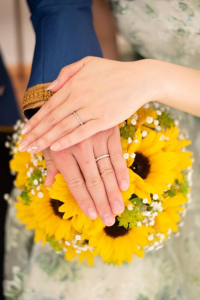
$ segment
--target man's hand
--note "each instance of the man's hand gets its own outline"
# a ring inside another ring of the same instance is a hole
[[[125,191],[129,185],[129,177],[127,167],[123,155],[121,147],[119,131],[118,127],[116,127],[111,129],[101,132],[86,140],[74,146],[59,152],[54,152],[49,149],[43,151],[47,168],[47,178],[45,184],[49,185],[53,184],[55,175],[58,173],[57,168],[63,176],[71,192],[82,210],[89,218],[94,219],[99,215],[106,226],[111,226],[114,224],[115,220],[114,214],[119,214],[123,212],[124,208],[123,200],[119,188],[119,182],[121,187],[124,186]],[[103,158],[96,162],[94,158],[110,153],[110,157]]]

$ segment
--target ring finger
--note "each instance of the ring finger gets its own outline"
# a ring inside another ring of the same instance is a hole
[[[98,170],[95,159],[94,154],[91,146],[91,151],[88,151],[88,146],[87,148],[85,142],[79,144],[80,150],[75,156],[82,171],[84,176],[87,188],[94,202],[99,215],[102,220],[103,223],[107,226],[112,226],[115,222],[115,218],[112,212],[105,189],[104,185]]]
[[[124,209],[124,205],[122,196],[119,188],[115,174],[115,172],[111,163],[110,157],[107,157],[100,159],[97,161],[97,165],[106,190],[107,196],[112,209],[113,214],[120,214],[122,213]],[[106,143],[98,143],[94,144],[94,149],[95,157],[97,158],[102,156],[103,155],[108,154],[108,148]]]

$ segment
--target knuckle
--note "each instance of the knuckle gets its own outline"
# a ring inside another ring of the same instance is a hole
[[[114,175],[114,171],[112,167],[110,166],[104,166],[106,167],[102,167],[101,170],[101,175],[102,177],[106,177],[112,175]]]
[[[80,126],[78,131],[77,134],[78,137],[83,138],[86,136],[86,132],[84,126]]]
[[[85,208],[89,205],[87,204],[90,204],[90,199],[88,198],[85,199],[85,198],[81,199],[79,202],[79,206],[83,208]]]
[[[48,113],[49,112],[51,112],[52,111],[54,107],[53,106],[53,102],[49,100],[49,101],[46,102],[43,106],[43,110]]]
[[[63,133],[64,132],[68,132],[69,130],[69,124],[66,122],[60,122],[59,124],[58,122],[58,126],[57,124],[59,132]]]
[[[59,74],[59,78],[61,76],[62,77],[66,77],[66,76],[68,72],[68,68],[69,70],[68,66],[66,66],[62,68]]]
[[[85,141],[83,141],[77,144],[77,148],[78,148],[80,152],[84,154],[86,152],[87,148],[87,146]]]
[[[112,153],[111,157],[113,161],[118,161],[122,159],[123,159],[123,155],[122,151],[116,151]]]
[[[37,134],[35,132],[31,132],[26,139],[31,142],[32,141],[38,140],[37,139]]]
[[[89,188],[93,188],[98,187],[102,185],[102,182],[100,177],[93,177],[88,179],[87,179],[86,183]]]
[[[40,144],[44,147],[46,147],[50,144],[49,143],[46,137],[42,137],[40,140]]]
[[[82,188],[84,187],[84,183],[83,179],[74,177],[74,178],[69,179],[68,184],[69,188]]]
[[[45,163],[48,170],[49,169],[48,171],[50,171],[50,170],[54,165],[51,159],[45,159]]]
[[[55,116],[51,114],[52,115],[47,116],[45,122],[47,124],[51,126],[55,125],[56,124],[56,120]]]
[[[36,127],[39,123],[38,119],[34,116],[29,122],[30,125],[34,127]]]
[[[108,203],[109,202],[104,201],[102,202],[101,202],[97,204],[96,205],[99,211],[108,211],[106,210],[110,209]]]

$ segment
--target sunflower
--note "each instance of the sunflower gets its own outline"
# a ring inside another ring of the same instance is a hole
[[[135,194],[139,197],[143,199],[147,197],[150,202],[150,194],[157,194],[162,195],[163,191],[169,189],[168,184],[172,184],[176,177],[176,173],[174,170],[178,162],[178,155],[173,152],[163,151],[162,149],[165,145],[165,141],[161,137],[163,133],[157,133],[152,130],[143,138],[142,137],[141,129],[139,127],[136,132],[132,142],[130,143],[126,140],[122,139],[122,146],[127,163],[127,166],[134,172],[135,180],[134,182],[135,186]]]
[[[127,125],[131,125],[132,124],[137,129],[139,126],[143,132],[143,130],[149,132],[156,127],[154,121],[157,120],[157,116],[156,112],[153,108],[149,108],[141,107],[138,111],[127,120]]]
[[[157,232],[162,233],[166,236],[168,236],[168,232],[169,230],[174,232],[178,232],[178,227],[177,223],[179,223],[181,219],[179,212],[183,212],[184,210],[185,209],[181,206],[184,204],[188,201],[187,197],[186,197],[181,193],[177,193],[175,196],[171,197],[169,196],[163,199],[163,205],[162,203],[163,211],[159,212],[155,219],[155,228]]]
[[[71,219],[70,218],[63,220],[63,213],[59,211],[59,207],[63,205],[62,202],[49,196],[49,192],[45,186],[41,184],[40,191],[36,194],[31,196],[31,205],[34,216],[40,228],[44,230],[47,236],[53,236],[57,242],[62,239],[69,240],[73,238],[74,232]]]
[[[89,219],[82,211],[74,198],[69,190],[65,181],[62,175],[57,173],[55,182],[52,186],[50,190],[50,197],[54,199],[57,199],[63,203],[64,204],[59,207],[59,212],[64,214],[63,215],[63,219],[67,219],[72,218],[72,224],[75,229],[79,232],[83,232],[81,231],[86,230],[89,231],[87,232],[92,234],[100,230],[104,227],[104,225],[99,216],[97,219],[93,220]],[[133,184],[130,184],[130,186],[128,190],[122,193],[123,198],[128,200],[134,192],[134,188]],[[134,180],[135,179],[131,177],[131,170],[130,173],[130,180]]]
[[[65,252],[65,259],[69,261],[73,260],[76,257],[78,257],[78,263],[82,263],[85,259],[90,267],[94,265],[94,258],[95,256],[92,247],[88,246],[90,245],[85,245],[85,243],[88,243],[88,240],[85,240],[83,244],[81,246],[77,247],[72,244],[66,245],[66,243],[63,243],[62,246]]]
[[[165,137],[166,142],[165,143],[165,147],[164,145],[163,151],[168,152],[173,152],[177,153],[178,158],[178,162],[174,170],[175,171],[177,175],[177,179],[181,180],[181,170],[185,170],[189,167],[191,167],[192,163],[190,156],[194,153],[187,151],[183,151],[182,148],[187,146],[191,144],[191,140],[185,140],[184,138],[180,139],[179,138],[180,129],[179,128],[175,126],[176,127],[167,128],[165,132],[164,129],[162,132]]]
[[[30,154],[26,152],[18,152],[13,154],[13,158],[10,161],[10,169],[16,172],[17,172],[15,183],[18,188],[21,189],[23,188],[26,182],[27,178],[27,170],[28,172],[27,165],[32,166],[33,166],[31,162],[31,154]]]
[[[119,265],[123,262],[131,262],[133,254],[135,254],[140,257],[144,256],[143,248],[148,244],[148,233],[151,229],[143,226],[139,227],[132,227],[131,229],[127,229],[122,226],[119,226],[119,222],[116,218],[116,221],[114,225],[110,227],[106,227],[102,228],[102,230],[95,234],[89,237],[89,245],[94,248],[94,255],[99,254],[103,260],[107,263],[113,263]]]
[[[46,239],[47,237],[43,229],[39,228],[38,222],[36,220],[31,205],[26,205],[25,206],[24,201],[19,195],[17,198],[18,202],[14,204],[17,211],[16,216],[20,221],[22,224],[26,224],[26,229],[29,230],[34,230],[34,241],[37,242],[41,240],[42,240],[42,244],[45,245],[46,243]]]

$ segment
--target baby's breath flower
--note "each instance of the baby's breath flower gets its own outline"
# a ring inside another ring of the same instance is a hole
[[[33,182],[34,185],[38,185],[38,180],[36,179],[34,179]]]
[[[146,132],[148,131],[143,131],[142,133],[142,137],[146,137],[148,133]]]
[[[131,158],[135,159],[136,155],[135,153],[131,153],[130,156]]]
[[[123,155],[125,159],[128,159],[129,158],[129,154],[128,153],[124,153]]]
[[[151,117],[147,117],[146,120],[147,123],[150,124],[153,122],[153,118]]]

